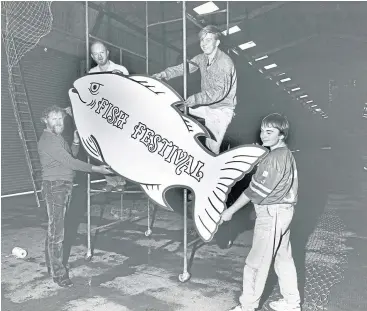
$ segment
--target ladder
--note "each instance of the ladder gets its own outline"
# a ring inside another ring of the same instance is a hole
[[[28,98],[18,57],[18,61],[9,71],[9,54],[7,58],[8,62],[9,84],[9,92],[11,99],[14,113],[18,128],[18,133],[23,146],[29,171],[31,178],[33,190],[37,202],[37,206],[40,207],[41,203],[44,199],[41,192],[42,178],[42,170],[38,152],[38,140],[32,116]],[[6,52],[13,55],[17,56],[14,40],[12,36],[8,36],[6,39],[7,48]],[[4,42],[5,40],[5,36],[3,36]]]

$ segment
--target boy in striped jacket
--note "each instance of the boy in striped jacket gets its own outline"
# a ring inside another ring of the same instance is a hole
[[[229,221],[234,213],[251,201],[255,204],[256,220],[252,247],[246,259],[243,276],[243,289],[239,305],[231,309],[231,311],[253,311],[257,308],[264,289],[273,258],[275,259],[274,266],[278,279],[281,293],[284,299],[271,302],[270,307],[277,311],[300,311],[300,297],[297,284],[297,275],[291,249],[289,228],[294,212],[294,206],[297,202],[298,181],[296,163],[292,154],[285,142],[289,129],[289,123],[286,117],[276,113],[267,116],[262,121],[260,135],[263,145],[270,148],[270,152],[259,165],[248,188],[242,194],[233,205],[224,211],[221,218],[222,221]]]

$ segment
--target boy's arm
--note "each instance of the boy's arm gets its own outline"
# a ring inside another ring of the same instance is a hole
[[[227,214],[232,215],[235,213],[250,202],[251,201],[249,197],[247,197],[245,193],[242,193],[238,199],[224,212]]]
[[[176,77],[184,75],[183,74],[183,64],[180,64],[180,65],[169,67],[163,71],[166,73],[167,79],[168,80],[169,80]],[[199,68],[199,63],[198,65],[200,55],[198,55],[193,58],[192,58],[190,63],[189,64],[189,72],[192,73],[198,70]],[[191,63],[197,64],[196,66]]]

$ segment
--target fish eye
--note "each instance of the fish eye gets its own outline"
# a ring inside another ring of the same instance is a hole
[[[97,95],[99,90],[100,86],[104,86],[102,84],[94,82],[91,82],[90,85],[89,90],[92,95]]]

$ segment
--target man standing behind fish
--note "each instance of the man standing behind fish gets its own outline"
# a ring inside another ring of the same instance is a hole
[[[211,131],[216,140],[206,138],[206,145],[214,154],[219,154],[220,148],[222,142],[226,131],[234,115],[234,110],[237,103],[236,95],[237,83],[236,71],[233,62],[230,57],[218,48],[221,34],[215,26],[208,25],[199,32],[200,46],[203,52],[191,59],[189,66],[190,74],[200,69],[201,75],[201,92],[188,97],[184,104],[189,110],[189,114],[198,117],[204,118],[206,127]],[[168,80],[183,75],[183,63],[177,66],[170,67],[159,73],[153,75],[154,78]]]
[[[103,43],[99,41],[94,41],[90,48],[91,52],[91,56],[93,60],[98,64],[89,70],[89,73],[107,72],[120,73],[124,75],[129,75],[129,71],[123,66],[112,62],[109,58],[109,51]],[[114,188],[118,191],[123,191],[124,185],[125,187],[126,182],[122,176],[116,175],[112,175],[108,176],[105,176],[106,181],[106,185],[101,190],[108,192],[114,189]],[[72,115],[71,106],[65,110],[70,115]]]

